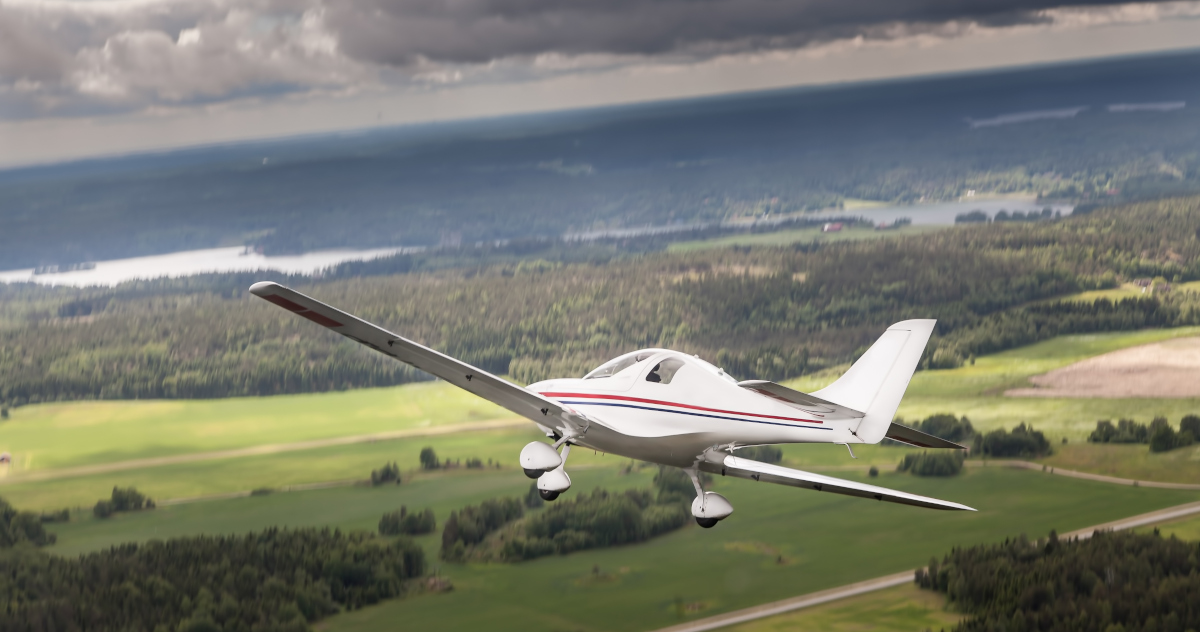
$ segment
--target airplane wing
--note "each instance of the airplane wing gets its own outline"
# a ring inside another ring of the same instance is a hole
[[[959,444],[893,422],[886,433],[885,437],[896,441],[917,447],[928,448],[942,448],[968,450],[968,448]]]
[[[853,419],[865,417],[865,413],[795,390],[773,382],[761,380],[748,380],[737,383],[742,387],[762,395],[782,402],[802,411],[825,418],[840,418]]]
[[[729,455],[719,464],[706,461],[701,462],[700,468],[711,473],[731,476],[814,490],[934,509],[976,511],[972,508],[961,504],[887,489],[880,487],[764,463]]]
[[[487,372],[376,326],[291,289],[272,282],[260,282],[250,286],[251,293],[368,347],[433,375],[544,426],[553,427],[557,419],[577,428],[587,423],[585,418],[538,394],[504,380]]]

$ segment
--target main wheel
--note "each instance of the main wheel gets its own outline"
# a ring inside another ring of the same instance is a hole
[[[541,477],[545,472],[541,470],[533,469],[524,469],[523,471],[528,478],[533,479],[537,479]]]
[[[697,517],[696,521],[699,526],[706,529],[714,527],[718,523],[718,519],[714,518],[705,518]]]
[[[543,500],[550,502],[555,500],[559,497],[560,493],[555,491],[539,489],[539,494]]]

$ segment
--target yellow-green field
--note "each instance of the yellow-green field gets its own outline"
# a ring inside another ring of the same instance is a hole
[[[1056,446],[1056,453],[1039,461],[1054,467],[1138,480],[1154,480],[1187,483],[1200,483],[1200,444],[1161,453],[1151,453],[1146,444],[1072,444],[1064,446]]]
[[[34,405],[13,409],[10,420],[0,425],[0,449],[14,454],[13,473],[227,449],[441,426],[514,417],[509,411],[442,382],[427,382],[394,387],[331,393],[231,399],[76,402]]]
[[[962,615],[946,610],[946,598],[941,593],[920,589],[910,584],[895,587],[726,628],[727,632],[857,632],[865,630],[876,632],[919,632],[925,630],[948,629],[962,619]]]
[[[1200,541],[1200,516],[1195,516],[1183,519],[1154,526],[1144,527],[1136,530],[1145,533],[1152,532],[1156,527],[1162,537],[1175,537],[1182,540],[1195,541]]]
[[[862,228],[847,228],[837,232],[825,233],[820,227],[736,235],[711,239],[671,243],[668,247],[668,252],[683,252],[704,249],[737,246],[779,246],[811,241],[834,242],[884,238],[927,233],[951,228],[947,226],[911,225],[891,230],[876,230],[870,227]]]
[[[957,369],[919,372],[914,376],[897,414],[907,419],[920,419],[934,413],[947,412],[968,416],[975,428],[987,430],[1029,422],[1056,440],[1066,436],[1071,442],[1082,442],[1093,429],[1098,419],[1132,418],[1145,423],[1157,415],[1164,415],[1175,425],[1184,414],[1200,413],[1200,399],[1143,399],[1021,398],[1004,397],[1005,390],[1030,385],[1029,378],[1089,357],[1128,347],[1179,337],[1200,335],[1200,327],[1064,336],[1032,345],[978,358],[973,366],[964,366]],[[837,377],[845,367],[787,382],[794,388],[807,392],[821,388]]]
[[[488,431],[468,431],[110,471],[43,481],[21,481],[21,475],[50,475],[60,468],[109,464],[131,459],[424,428],[449,428],[468,423],[511,418],[507,412],[440,382],[392,388],[315,395],[229,400],[164,402],[94,402],[21,407],[0,430],[0,448],[18,455],[16,475],[0,486],[0,494],[22,509],[82,508],[70,523],[49,526],[60,538],[51,551],[69,555],[126,542],[201,533],[237,533],[274,526],[324,526],[370,530],[382,514],[401,505],[434,509],[440,524],[452,510],[490,497],[523,494],[531,484],[513,464],[522,444],[539,437],[533,425]],[[1125,487],[1003,468],[972,468],[951,479],[920,478],[893,472],[905,449],[869,445],[856,448],[857,461],[838,445],[784,446],[784,464],[975,505],[979,513],[943,513],[718,477],[713,487],[729,497],[738,513],[711,531],[690,526],[643,544],[554,556],[520,564],[455,565],[437,562],[438,535],[419,538],[439,572],[453,580],[455,591],[394,601],[327,619],[319,627],[334,632],[391,630],[400,620],[413,627],[513,630],[649,629],[909,569],[953,547],[1057,529],[1061,532],[1199,499],[1200,492]],[[1195,328],[1062,338],[980,359],[971,367],[918,373],[900,412],[911,419],[942,411],[966,414],[982,430],[1028,421],[1051,434],[1059,451],[1047,461],[1060,467],[1163,480],[1195,476],[1193,449],[1149,456],[1146,446],[1092,446],[1081,443],[1098,418],[1169,416],[1200,410],[1197,401],[1005,399],[1003,390],[1025,384],[1029,377],[1099,353],[1200,332]],[[743,630],[899,630],[949,627],[958,619],[936,595],[904,587],[747,624]],[[115,485],[134,486],[160,500],[368,477],[370,470],[394,460],[404,472],[404,484],[374,488],[362,485],[182,504],[98,521],[86,509]],[[637,469],[627,460],[576,449],[570,456],[575,495],[597,487],[649,486],[654,468]],[[434,447],[442,458],[491,460],[502,468],[420,471],[416,460],[422,446]],[[833,372],[791,382],[802,390],[815,390],[831,379]],[[1183,534],[1200,529],[1185,520],[1170,527]],[[547,601],[581,604],[566,610],[546,606]],[[871,464],[883,471],[877,479],[866,478]]]
[[[1134,298],[1146,296],[1149,290],[1145,290],[1133,283],[1125,283],[1116,288],[1084,292],[1067,297],[1061,300],[1084,303],[1089,303],[1099,299],[1106,299],[1114,302],[1126,298]],[[1171,292],[1200,292],[1200,282],[1191,282],[1173,285]]]
[[[124,401],[47,404],[14,409],[11,420],[0,425],[0,451],[12,452],[16,462],[9,478],[0,478],[0,493],[23,506],[40,509],[87,505],[113,485],[136,485],[160,499],[235,492],[263,486],[278,487],[324,481],[362,478],[385,461],[398,461],[403,469],[415,468],[419,447],[431,444],[447,457],[491,459],[509,466],[522,444],[537,437],[532,426],[522,427],[507,411],[441,382],[387,388],[309,395],[198,401]],[[1200,334],[1200,328],[1064,337],[978,359],[974,365],[951,370],[918,372],[899,410],[909,420],[940,412],[965,413],[981,431],[1028,422],[1047,433],[1060,451],[1046,461],[1056,466],[1144,480],[1195,482],[1200,464],[1200,447],[1151,456],[1145,446],[1095,446],[1082,444],[1098,419],[1133,418],[1144,422],[1159,414],[1176,423],[1183,414],[1200,412],[1200,400],[1004,398],[1004,390],[1025,385],[1029,377],[1101,353],[1169,338]],[[450,429],[461,423],[516,421],[512,430],[455,432],[446,435],[356,444],[114,472],[42,482],[20,481],[24,474],[48,475],[57,469],[138,459],[424,428]],[[784,461],[795,467],[865,469],[873,464],[888,470],[903,453],[895,448],[858,447],[859,461],[852,461],[842,446],[787,446]],[[830,382],[837,370],[788,382],[799,390],[812,391]],[[578,454],[572,462],[585,465],[590,455]],[[1059,442],[1064,436],[1071,442],[1064,448]]]

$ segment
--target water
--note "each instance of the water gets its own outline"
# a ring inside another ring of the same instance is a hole
[[[980,209],[992,218],[1001,209],[1009,212],[1020,211],[1027,214],[1031,211],[1039,212],[1048,207],[1069,216],[1075,206],[1068,204],[1039,203],[1030,199],[1008,198],[971,201],[939,203],[905,206],[894,206],[840,210],[833,209],[807,213],[770,216],[753,220],[735,220],[718,223],[688,224],[609,229],[566,234],[563,238],[574,241],[585,241],[608,238],[627,238],[683,232],[707,228],[717,225],[729,228],[744,228],[751,224],[759,226],[781,224],[794,219],[825,219],[853,217],[862,217],[877,224],[891,223],[900,218],[912,219],[913,225],[953,225],[958,215]]]
[[[34,269],[29,269],[0,272],[0,283],[33,282],[47,285],[88,286],[113,286],[126,281],[168,277],[173,278],[205,273],[215,273],[272,270],[286,273],[311,274],[342,262],[368,260],[414,250],[413,248],[390,248],[366,250],[327,250],[296,255],[270,256],[249,252],[240,246],[179,252],[161,255],[96,262],[93,268],[54,273],[35,274]]]
[[[817,217],[835,217],[860,216],[876,223],[889,223],[900,218],[911,218],[913,225],[953,225],[957,215],[980,209],[992,218],[999,210],[1028,212],[1033,211],[1039,212],[1048,207],[1065,215],[1069,215],[1075,206],[1070,204],[1060,204],[1040,203],[1030,199],[988,199],[984,200],[942,203],[908,206],[869,208],[845,210],[822,211],[806,216]]]
[[[113,286],[126,281],[167,277],[174,278],[198,274],[268,270],[299,274],[312,274],[342,262],[368,260],[404,252],[414,252],[424,249],[419,247],[360,250],[332,250],[282,256],[269,256],[245,251],[244,247],[226,247],[98,262],[90,269],[38,274],[32,269],[0,272],[0,283],[33,282],[47,285],[88,286]],[[1049,207],[1067,216],[1074,207],[1070,205],[1037,203],[1031,200],[1011,199],[986,200],[920,205],[821,211],[800,215],[811,219],[860,216],[876,223],[889,223],[901,218],[911,218],[913,225],[952,225],[957,215],[975,210],[984,211],[990,217],[1000,210],[1030,212]],[[614,229],[564,235],[567,240],[586,240],[620,237],[632,237],[692,230],[710,225],[673,225]],[[785,222],[788,217],[758,219],[757,224]],[[733,222],[727,226],[745,226],[745,222]]]

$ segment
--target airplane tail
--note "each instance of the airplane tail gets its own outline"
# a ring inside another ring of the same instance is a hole
[[[916,369],[936,322],[932,319],[902,321],[893,325],[834,383],[812,395],[849,408],[866,412],[855,431],[856,436],[864,443],[879,443],[887,433],[910,380]]]

